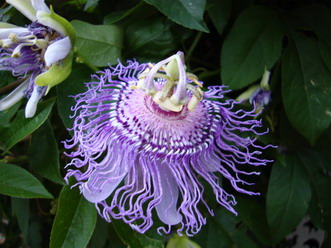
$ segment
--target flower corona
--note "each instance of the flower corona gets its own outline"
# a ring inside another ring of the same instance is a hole
[[[164,225],[157,226],[159,233],[169,233],[173,227],[179,233],[196,234],[206,222],[206,218],[202,213],[201,208],[207,209],[213,216],[213,211],[206,202],[204,188],[202,181],[206,181],[212,188],[218,203],[235,214],[235,198],[221,187],[218,176],[225,177],[236,191],[251,195],[259,194],[245,189],[243,185],[253,184],[243,180],[241,176],[258,175],[257,171],[238,169],[246,165],[257,166],[264,165],[270,161],[260,158],[261,151],[268,147],[257,145],[257,137],[262,134],[256,130],[263,124],[254,118],[256,114],[254,110],[248,111],[237,109],[239,103],[222,97],[227,91],[225,86],[211,86],[204,92],[202,82],[193,74],[186,72],[183,52],[178,53],[158,63],[139,64],[135,61],[128,61],[127,67],[120,63],[115,67],[111,67],[92,76],[92,81],[86,84],[88,91],[75,96],[76,104],[72,109],[74,113],[73,138],[65,142],[65,149],[73,149],[66,154],[73,159],[69,162],[66,178],[74,177],[83,195],[88,201],[95,203],[100,215],[109,222],[113,218],[122,220],[140,233],[147,231],[154,223],[153,218],[155,214]]]

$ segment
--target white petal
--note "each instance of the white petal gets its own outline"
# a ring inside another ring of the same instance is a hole
[[[19,27],[17,28],[0,28],[0,39],[4,39],[8,38],[9,34],[11,33],[15,33],[16,35],[20,35],[20,34],[28,32],[28,29]]]
[[[25,117],[28,118],[32,118],[35,114],[37,108],[37,104],[44,94],[42,88],[43,90],[43,87],[35,85],[31,96],[29,99],[25,108]]]
[[[6,0],[7,2],[8,3],[15,7],[18,10],[29,19],[32,21],[36,21],[37,20],[36,15],[36,11],[32,5],[31,0]]]
[[[47,47],[44,58],[47,66],[51,66],[52,64],[65,58],[68,54],[71,48],[71,45],[69,37],[66,37],[62,39],[55,42]]]
[[[0,28],[17,28],[18,26],[8,23],[4,22],[0,22]]]
[[[8,95],[2,99],[0,101],[0,111],[3,111],[11,107],[23,98],[25,94],[24,93],[28,85],[30,79],[28,78],[20,85]]]
[[[159,218],[163,223],[170,225],[175,225],[181,222],[182,216],[178,213],[177,209],[177,205],[178,197],[179,192],[177,183],[169,168],[167,168],[167,164],[160,166],[160,174],[162,191],[162,195],[161,202],[155,207]]]
[[[57,20],[55,20],[52,16],[51,18],[51,14],[45,11],[37,11],[37,18],[38,22],[57,31],[59,33],[64,36],[68,35],[67,34],[66,28]]]
[[[32,5],[36,11],[44,11],[50,13],[50,10],[47,5],[46,5],[44,0],[30,0],[32,1]]]

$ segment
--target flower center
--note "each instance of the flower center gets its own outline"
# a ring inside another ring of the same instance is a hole
[[[0,39],[0,46],[5,49],[11,51],[11,57],[18,58],[22,56],[22,54],[26,47],[30,47],[33,53],[37,52],[43,54],[50,42],[52,40],[59,35],[54,31],[49,29],[50,28],[45,27],[38,23],[32,23],[28,28],[28,32],[19,34],[11,33],[4,39]]]
[[[186,108],[182,108],[182,110],[178,112],[169,110],[156,103],[151,96],[145,96],[145,104],[148,110],[162,118],[169,120],[179,120],[183,119],[187,116],[188,112],[188,109]]]
[[[132,87],[133,89],[140,88],[145,91],[146,95],[151,96],[153,101],[158,105],[161,110],[180,113],[186,106],[189,111],[194,111],[195,107],[203,97],[203,93],[201,89],[202,85],[194,74],[188,73],[187,74],[182,51],[154,65],[152,64],[148,64],[148,68],[140,74],[138,78],[139,80],[138,85]]]

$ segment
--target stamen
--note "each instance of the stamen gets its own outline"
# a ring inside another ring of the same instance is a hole
[[[162,109],[176,112],[180,112],[186,104],[189,111],[194,111],[195,107],[203,97],[203,93],[201,89],[202,85],[198,80],[197,76],[191,73],[187,73],[182,51],[154,65],[149,63],[147,68],[139,75],[137,86],[131,86],[132,89],[142,88],[146,93],[146,95],[150,95],[153,97],[153,101],[159,105]],[[160,79],[164,81],[164,84],[161,90],[156,90],[155,79]],[[189,90],[193,94],[190,100],[187,99]],[[189,80],[198,86],[196,87],[190,84],[189,85]]]
[[[20,44],[16,47],[12,53],[11,57],[17,58],[21,56],[21,52],[20,52],[23,47],[28,46],[32,46],[35,44],[29,43],[22,43]]]
[[[11,40],[9,39],[2,39],[1,42],[1,46],[4,48],[8,48],[13,44]]]
[[[10,33],[8,37],[9,40],[13,43],[17,43],[19,41],[18,36],[14,33]]]

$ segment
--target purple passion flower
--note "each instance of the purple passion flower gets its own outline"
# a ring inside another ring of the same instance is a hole
[[[48,8],[43,0],[28,0],[24,1],[16,0],[8,0],[6,1],[19,10],[28,18],[33,22],[26,27],[17,27],[11,24],[5,23],[0,23],[0,70],[12,71],[13,76],[22,78],[23,82],[12,92],[4,98],[0,100],[0,111],[4,111],[12,106],[25,96],[28,100],[25,110],[25,116],[29,118],[34,116],[39,100],[55,85],[63,81],[71,73],[72,54],[72,50],[75,34],[71,25],[63,18],[55,14],[53,10]]]
[[[257,84],[250,87],[236,99],[240,100],[238,101],[244,101],[248,100],[248,102],[256,108],[256,112],[261,112],[261,111],[264,107],[268,105],[271,100],[271,91],[269,85],[270,71],[266,70],[265,70],[261,80],[260,84],[257,85]]]
[[[65,149],[75,149],[67,155],[73,159],[66,167],[74,167],[69,169],[65,178],[74,177],[82,193],[87,200],[95,204],[101,216],[110,223],[112,218],[122,220],[140,233],[144,233],[152,226],[155,213],[164,225],[158,227],[159,233],[169,233],[174,225],[179,233],[196,234],[207,221],[200,211],[203,206],[213,215],[212,211],[204,199],[204,188],[201,181],[205,180],[212,188],[218,203],[230,211],[237,214],[233,207],[236,203],[235,198],[220,186],[218,176],[222,176],[230,182],[234,189],[245,194],[254,195],[258,193],[248,191],[241,186],[251,184],[240,178],[244,175],[259,175],[257,171],[249,172],[238,170],[237,165],[263,166],[269,161],[258,157],[265,148],[256,144],[257,136],[262,135],[255,129],[261,126],[261,122],[254,119],[256,115],[254,111],[234,110],[238,102],[223,99],[223,95],[226,91],[224,86],[212,86],[205,92],[201,91],[202,85],[195,75],[186,72],[182,52],[178,53],[156,64],[140,64],[134,61],[129,61],[127,66],[120,64],[92,76],[92,81],[86,84],[87,92],[75,96],[76,104],[73,108],[74,113],[73,138],[65,142]],[[247,137],[250,133],[254,138]]]
[[[260,108],[261,108],[268,105],[271,99],[271,92],[270,90],[266,90],[261,88],[258,88],[251,96],[249,99],[250,104],[254,105],[254,104]]]

